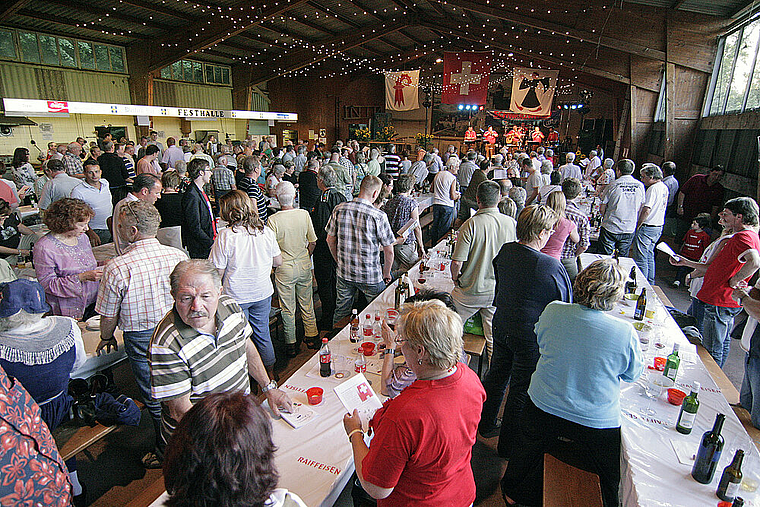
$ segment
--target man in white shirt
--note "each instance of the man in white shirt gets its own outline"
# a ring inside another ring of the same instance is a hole
[[[617,178],[607,189],[602,198],[600,212],[603,218],[599,236],[599,245],[600,253],[610,255],[616,248],[621,256],[627,256],[636,230],[640,209],[645,199],[645,192],[644,185],[631,176],[635,169],[635,163],[628,159],[622,159],[616,163],[616,172]]]
[[[112,215],[113,209],[112,197],[107,180],[101,179],[102,171],[96,160],[88,160],[84,168],[84,173],[85,177],[84,181],[72,190],[71,197],[83,200],[90,205],[95,213],[89,224],[90,228],[98,238],[100,244],[111,242],[111,234],[107,225],[107,219]]]
[[[163,155],[161,162],[165,164],[168,169],[175,169],[175,163],[180,160],[184,160],[184,153],[182,149],[177,146],[174,138],[170,136],[167,140],[167,148]]]
[[[583,179],[581,170],[579,166],[574,164],[575,154],[571,152],[568,152],[565,158],[566,164],[559,167],[560,174],[563,181],[569,178],[575,178],[582,182],[582,178]]]
[[[639,213],[636,231],[630,252],[631,256],[650,284],[654,285],[655,271],[655,264],[654,251],[656,243],[662,234],[668,197],[668,188],[662,181],[663,173],[657,165],[649,163],[641,167],[641,179],[646,187],[645,200]]]
[[[157,140],[158,138],[158,133],[155,131],[151,131],[150,134],[150,139],[147,144],[150,145],[155,145],[159,147],[160,151],[159,157],[162,156],[162,155],[164,151],[164,147],[162,143]]]
[[[601,165],[602,167],[602,160],[597,156],[597,152],[595,150],[591,150],[589,154],[589,158],[585,170],[585,175],[586,179],[595,179],[598,175],[594,174]]]

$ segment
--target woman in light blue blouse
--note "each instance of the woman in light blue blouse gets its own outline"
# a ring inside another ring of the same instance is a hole
[[[557,301],[548,304],[535,326],[540,357],[528,391],[529,399],[522,413],[521,432],[502,482],[502,490],[507,504],[542,505],[543,454],[568,453],[581,461],[573,464],[599,475],[605,506],[617,506],[620,475],[620,381],[633,382],[643,373],[643,364],[638,339],[632,324],[606,314],[624,294],[625,276],[610,258],[594,262],[577,276],[574,286],[574,305]]]

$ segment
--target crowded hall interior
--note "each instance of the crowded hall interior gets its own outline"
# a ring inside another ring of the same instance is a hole
[[[760,506],[760,57],[760,2],[753,0],[540,0],[528,3],[490,0],[1,0],[0,27],[0,506],[255,507],[631,507]]]

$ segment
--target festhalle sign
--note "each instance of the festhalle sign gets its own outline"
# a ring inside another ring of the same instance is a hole
[[[3,98],[3,104],[6,116],[66,116],[70,114],[111,115],[144,116],[155,116],[206,119],[224,118],[258,120],[298,121],[298,115],[294,113],[233,110],[215,110],[211,109],[119,104],[80,102],[52,100],[20,99]]]

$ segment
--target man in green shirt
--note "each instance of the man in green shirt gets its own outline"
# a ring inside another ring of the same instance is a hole
[[[500,184],[488,180],[480,183],[477,188],[476,195],[478,211],[461,226],[452,258],[451,273],[455,286],[452,292],[452,296],[457,312],[464,321],[477,312],[481,315],[486,342],[489,361],[493,350],[492,321],[496,309],[493,303],[495,295],[496,283],[492,261],[505,243],[516,241],[516,223],[514,219],[499,212],[498,205],[500,198]]]

